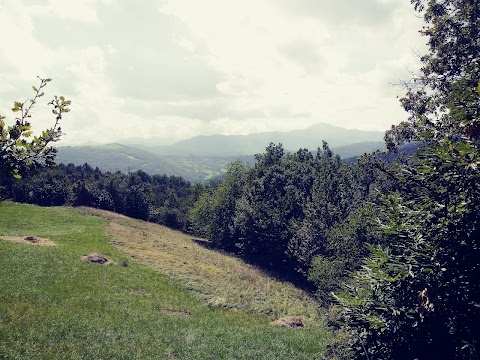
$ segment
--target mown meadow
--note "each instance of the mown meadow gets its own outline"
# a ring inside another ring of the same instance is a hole
[[[261,312],[227,309],[226,304],[216,307],[185,286],[180,279],[173,280],[161,272],[133,258],[114,243],[106,228],[108,220],[88,214],[79,209],[56,207],[46,208],[2,202],[0,206],[0,255],[0,358],[11,359],[263,359],[311,359],[320,357],[329,338],[329,334],[321,322],[311,320],[306,328],[278,328],[270,324],[276,317]],[[51,240],[55,246],[44,246],[27,243],[15,243],[4,239],[12,236],[34,236]],[[99,252],[113,262],[108,265],[91,263],[80,258],[92,252]],[[218,286],[229,286],[225,281]],[[138,236],[144,235],[144,230],[140,230]]]

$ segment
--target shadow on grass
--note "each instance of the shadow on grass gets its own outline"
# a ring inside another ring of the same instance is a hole
[[[227,249],[217,246],[208,240],[196,238],[190,238],[194,243],[204,248],[225,254],[226,255],[234,257],[241,260],[250,265],[254,266],[273,279],[279,281],[292,283],[295,286],[313,296],[316,290],[314,284],[306,279],[304,276],[295,270],[295,263],[286,261],[280,265],[271,263],[266,258],[259,256],[242,254],[242,253],[233,249]]]

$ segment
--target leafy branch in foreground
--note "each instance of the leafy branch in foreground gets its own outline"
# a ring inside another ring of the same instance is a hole
[[[351,334],[357,356],[374,359],[454,359],[465,360],[478,359],[480,355],[480,284],[478,273],[480,265],[480,174],[478,170],[480,162],[480,22],[480,3],[476,0],[411,0],[416,10],[423,14],[426,24],[420,33],[428,37],[429,52],[421,58],[422,68],[407,86],[407,95],[400,101],[409,115],[409,119],[386,133],[386,140],[389,148],[393,149],[404,141],[418,140],[425,144],[412,160],[399,168],[398,176],[401,184],[397,192],[385,196],[379,212],[379,223],[384,231],[384,240],[379,246],[370,248],[370,255],[365,259],[362,267],[353,273],[353,280],[336,296],[346,328]]]
[[[58,141],[62,134],[60,123],[63,117],[63,114],[69,112],[71,101],[66,99],[62,96],[56,96],[47,104],[53,107],[52,112],[55,118],[52,127],[42,131],[40,135],[34,137],[30,121],[32,117],[32,109],[40,98],[44,96],[43,89],[52,79],[43,79],[39,77],[40,83],[39,87],[33,86],[34,95],[32,99],[28,99],[24,102],[15,101],[11,111],[16,114],[13,125],[6,125],[6,116],[0,115],[0,176],[2,181],[12,177],[19,178],[30,169],[40,166],[48,166],[53,164],[56,152],[56,149],[49,145],[53,142]]]

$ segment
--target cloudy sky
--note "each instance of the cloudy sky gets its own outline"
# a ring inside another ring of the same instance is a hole
[[[53,94],[63,95],[72,100],[72,110],[63,121],[65,134],[62,143],[109,142],[131,137],[159,137],[161,142],[170,142],[201,134],[243,134],[260,131],[287,130],[324,122],[349,128],[383,130],[406,117],[396,98],[403,92],[390,84],[409,77],[409,71],[419,66],[415,51],[423,51],[425,40],[417,34],[422,22],[413,11],[408,0],[183,0],[0,0],[0,113],[12,119],[10,109],[14,100],[26,100],[38,76],[54,78],[46,90],[45,104]],[[37,130],[49,126],[52,120],[42,103],[38,105],[32,122]]]

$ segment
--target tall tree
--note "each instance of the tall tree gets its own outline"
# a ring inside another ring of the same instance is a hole
[[[387,144],[392,148],[406,140],[416,139],[426,141],[440,140],[447,136],[452,137],[456,136],[473,140],[478,140],[480,133],[480,104],[477,94],[480,78],[480,2],[476,0],[410,0],[416,11],[423,15],[426,24],[419,32],[428,38],[428,52],[420,58],[422,66],[416,75],[406,83],[407,93],[400,103],[409,114],[408,120],[392,128],[386,135]]]
[[[478,359],[480,355],[480,284],[478,273],[480,266],[480,235],[478,222],[480,217],[480,175],[477,170],[480,163],[479,131],[480,119],[479,63],[480,59],[480,3],[476,0],[412,0],[415,9],[423,14],[426,24],[421,32],[428,37],[429,52],[421,58],[424,65],[408,85],[408,93],[401,103],[410,115],[408,121],[386,133],[386,140],[393,146],[405,140],[417,139],[426,142],[427,146],[419,151],[413,161],[401,167],[399,190],[385,197],[380,220],[384,233],[383,246],[371,247],[371,253],[360,270],[355,273],[355,281],[337,296],[348,326],[356,336],[358,353],[377,359]]]

